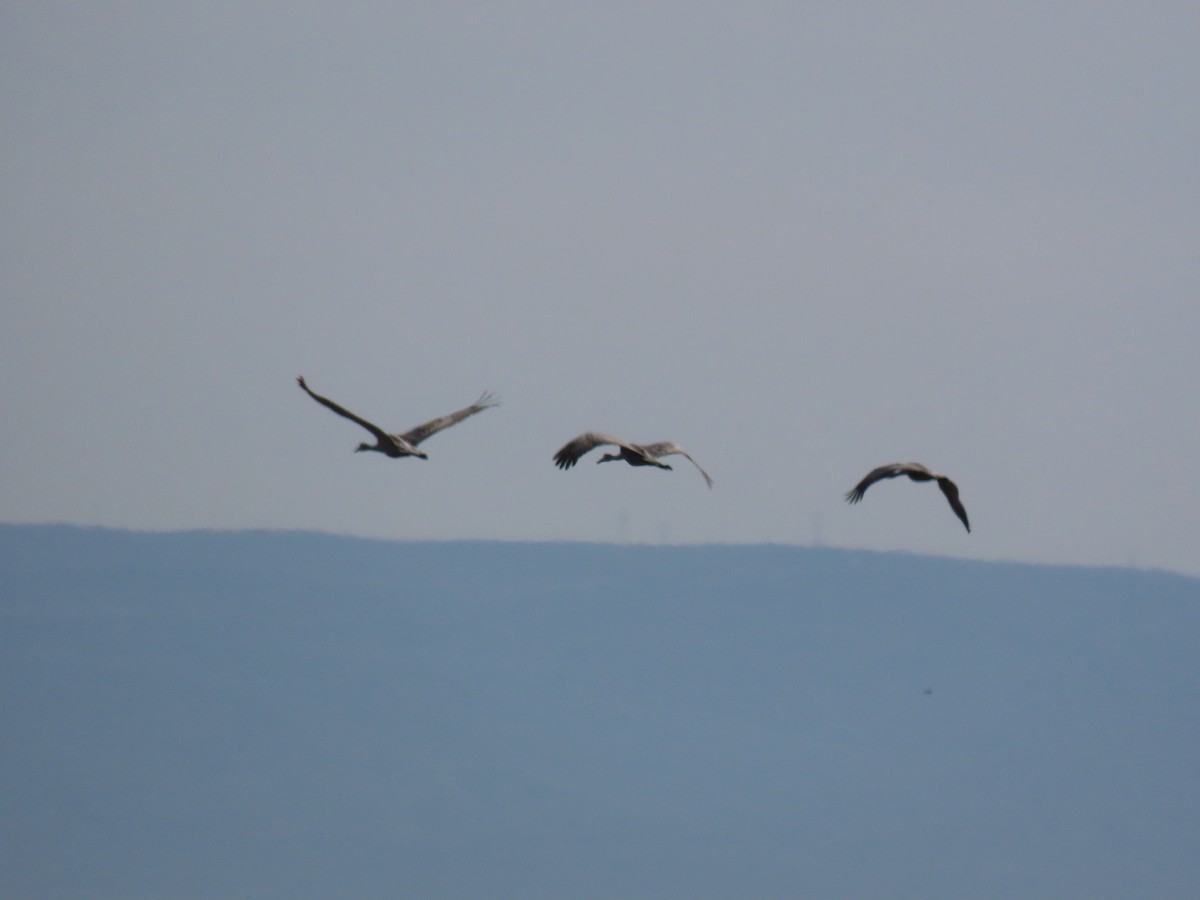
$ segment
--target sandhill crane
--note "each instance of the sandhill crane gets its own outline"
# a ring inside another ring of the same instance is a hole
[[[933,472],[918,462],[890,464],[873,469],[850,491],[845,496],[847,502],[854,504],[860,501],[868,488],[877,481],[907,475],[911,480],[919,482],[935,480],[948,501],[954,512],[964,525],[969,534],[971,530],[966,510],[959,499],[958,488],[947,476]]]
[[[647,445],[634,444],[600,433],[588,432],[575,437],[555,453],[554,462],[561,469],[568,469],[575,465],[581,457],[597,446],[613,445],[619,448],[618,454],[605,453],[596,463],[618,460],[623,460],[632,466],[652,466],[671,471],[672,466],[661,461],[659,457],[673,455],[681,455],[688,459],[699,471],[711,490],[714,481],[685,450],[673,442],[663,442]]]
[[[499,405],[487,391],[472,405],[418,426],[402,434],[388,434],[379,427],[349,411],[327,398],[317,394],[308,387],[303,376],[298,376],[297,383],[313,399],[340,415],[356,423],[371,432],[376,438],[376,444],[360,443],[354,452],[376,451],[394,458],[413,456],[423,459],[429,458],[426,453],[418,449],[419,444],[434,434],[457,423],[470,416],[490,407]]]

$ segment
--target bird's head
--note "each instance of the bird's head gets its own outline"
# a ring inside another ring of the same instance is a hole
[[[597,464],[609,461],[615,461],[620,459],[619,455],[609,453],[605,453],[601,458],[597,460]]]
[[[425,452],[417,450],[413,455],[418,458],[423,460],[427,460],[429,456]]]
[[[363,442],[356,447],[354,452],[361,452],[366,451],[372,449],[372,445],[367,443]]]

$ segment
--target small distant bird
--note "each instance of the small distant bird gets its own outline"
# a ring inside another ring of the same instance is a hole
[[[638,445],[596,432],[588,432],[575,437],[555,453],[554,462],[561,469],[570,469],[584,455],[599,445],[613,445],[619,448],[618,454],[605,453],[596,463],[623,460],[632,466],[652,466],[671,471],[672,466],[661,461],[660,456],[681,455],[688,459],[699,471],[711,490],[714,481],[703,469],[683,448],[672,442],[663,442],[647,445]]]
[[[923,692],[926,696],[930,696],[933,692],[932,688],[928,687],[926,687]]]
[[[296,379],[300,387],[313,399],[340,415],[356,423],[371,432],[376,439],[376,444],[360,443],[354,452],[377,451],[393,458],[413,456],[423,459],[429,458],[426,453],[418,449],[419,444],[434,434],[459,422],[468,417],[485,409],[499,405],[487,391],[472,405],[418,426],[403,434],[388,434],[379,427],[349,411],[327,398],[317,394],[308,387],[302,375]]]
[[[959,499],[958,488],[948,477],[931,471],[920,463],[911,462],[891,464],[878,467],[870,472],[850,491],[845,496],[847,502],[854,504],[860,501],[868,488],[878,481],[906,475],[913,481],[921,482],[936,480],[954,512],[964,525],[969,534],[971,530],[966,510]]]

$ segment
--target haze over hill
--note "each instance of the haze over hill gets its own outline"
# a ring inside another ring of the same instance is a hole
[[[0,526],[0,895],[7,897],[1017,897],[1185,897],[1200,890],[1200,713],[1200,579],[1155,572],[978,563],[905,555],[777,546],[635,546],[466,542],[394,543],[298,532],[139,533],[55,526]]]

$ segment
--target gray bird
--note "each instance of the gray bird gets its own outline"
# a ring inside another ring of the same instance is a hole
[[[466,418],[487,408],[499,405],[487,391],[472,405],[418,426],[402,434],[388,434],[374,424],[358,416],[325,397],[317,394],[308,387],[302,375],[296,379],[299,385],[310,397],[339,415],[356,423],[373,434],[376,440],[376,444],[360,443],[354,452],[376,451],[393,458],[412,456],[424,459],[428,458],[426,453],[418,449],[419,444],[434,434],[459,422]]]
[[[920,463],[911,462],[890,464],[873,469],[850,491],[845,496],[847,502],[854,504],[860,501],[868,488],[877,481],[893,478],[905,474],[913,481],[922,482],[935,480],[956,515],[964,525],[969,534],[971,529],[965,508],[959,499],[958,487],[948,477],[931,471]]]
[[[660,456],[681,455],[688,459],[699,471],[711,490],[714,481],[685,450],[673,442],[663,442],[647,445],[634,444],[600,433],[588,432],[575,437],[555,453],[554,462],[561,469],[570,469],[584,455],[599,445],[613,445],[619,448],[618,454],[605,453],[596,463],[623,460],[632,466],[652,466],[671,471],[672,466],[661,461]]]

